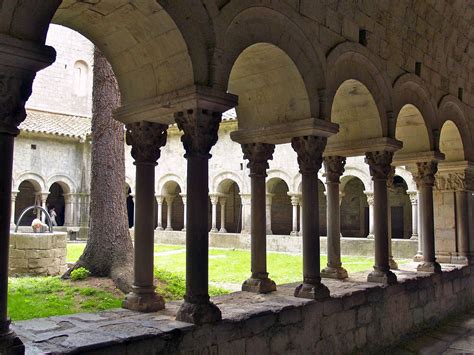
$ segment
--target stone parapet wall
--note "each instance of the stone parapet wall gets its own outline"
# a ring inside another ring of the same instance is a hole
[[[331,298],[324,301],[315,301],[296,298],[292,296],[296,284],[280,285],[275,293],[261,295],[245,292],[238,292],[213,298],[223,313],[223,321],[212,325],[198,326],[173,320],[181,302],[168,303],[165,310],[148,314],[139,314],[126,310],[115,310],[92,314],[81,314],[18,322],[13,327],[25,343],[27,351],[34,352],[82,353],[107,354],[142,354],[149,353],[151,348],[156,353],[205,354],[341,354],[357,351],[376,352],[387,346],[398,342],[403,336],[413,334],[419,330],[434,326],[448,316],[464,310],[473,304],[474,288],[474,266],[456,267],[443,266],[443,274],[416,273],[413,263],[400,271],[396,271],[400,283],[389,286],[365,282],[366,273],[354,274],[348,281],[324,280],[331,293]]]
[[[250,249],[250,234],[220,233],[209,233],[209,243],[210,247],[225,248]],[[275,235],[267,235],[267,251],[295,253],[302,253],[302,236]],[[364,256],[372,257],[374,254],[374,240],[365,238],[341,238],[341,255]],[[412,259],[417,251],[417,241],[405,239],[392,239],[392,253],[395,258],[399,258]],[[185,245],[185,232],[177,231],[155,231],[155,242],[166,244],[172,244]],[[327,254],[327,237],[320,237],[321,254]]]
[[[51,233],[36,234],[30,233],[11,233],[10,238],[9,275],[15,275],[53,276],[63,274],[66,270],[66,258],[67,250],[66,233],[59,232]]]

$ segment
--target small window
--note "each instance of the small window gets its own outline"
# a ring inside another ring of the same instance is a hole
[[[36,150],[37,149],[37,145],[35,144],[31,144],[31,148],[32,150]]]
[[[359,32],[359,43],[364,46],[367,46],[367,30],[365,29],[360,29]]]
[[[74,67],[74,94],[78,96],[87,96],[87,87],[89,72],[88,64],[81,60],[75,62]]]

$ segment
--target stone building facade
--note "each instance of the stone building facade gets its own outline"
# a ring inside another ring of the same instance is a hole
[[[274,202],[286,198],[283,173],[290,175],[285,178],[293,213],[290,233],[302,228],[303,282],[293,291],[296,298],[327,299],[331,293],[320,275],[338,279],[348,277],[341,263],[341,219],[356,231],[357,214],[341,215],[341,186],[361,190],[348,177],[353,157],[369,166],[363,170],[371,187],[367,201],[370,217],[372,200],[374,247],[374,268],[365,279],[395,293],[409,290],[399,285],[390,256],[390,230],[409,236],[404,224],[390,227],[390,222],[405,215],[409,201],[400,191],[413,182],[407,171],[415,177],[418,195],[411,194],[413,213],[412,232],[419,221],[420,247],[418,273],[444,273],[435,256],[436,250],[446,252],[445,260],[471,263],[473,246],[474,83],[473,5],[468,1],[318,1],[268,0],[138,1],[79,1],[23,2],[12,0],[0,8],[1,79],[0,94],[0,149],[5,152],[0,168],[5,174],[0,175],[0,258],[7,259],[10,213],[13,146],[36,72],[55,62],[54,50],[44,43],[50,21],[78,30],[92,40],[108,58],[116,74],[123,100],[114,117],[125,124],[133,156],[136,187],[129,175],[130,192],[135,195],[135,272],[141,278],[124,301],[124,307],[138,311],[157,311],[164,303],[153,289],[153,225],[148,222],[160,208],[162,197],[171,205],[185,194],[186,217],[187,283],[185,299],[176,313],[176,320],[198,324],[219,322],[223,316],[218,306],[209,300],[208,287],[209,203],[211,199],[211,229],[218,229],[219,201],[233,184],[221,182],[212,175],[217,154],[231,173],[251,175],[239,194],[243,209],[242,226],[250,230],[252,256],[250,277],[243,283],[242,290],[261,293],[274,292],[276,287],[266,269],[266,236],[269,229],[286,229],[268,214],[288,215],[290,207],[276,208]],[[319,263],[321,222],[325,216],[317,180],[324,164],[327,213],[328,266],[321,272]],[[228,140],[219,128],[222,114],[235,107],[238,127],[230,133],[230,140],[240,143],[247,171],[239,149],[217,149],[220,140]],[[6,315],[6,293],[0,293],[0,337],[14,343]],[[301,178],[285,163],[296,159]],[[6,270],[0,270],[1,289],[7,289]],[[175,171],[177,179],[164,182],[165,171]],[[302,212],[298,215],[298,193],[301,180]],[[438,300],[441,284],[436,284],[431,296]],[[183,133],[179,142],[174,132],[173,123]],[[389,209],[388,188],[396,205]],[[284,162],[282,169],[274,168],[279,158]],[[471,270],[466,265],[456,278]],[[177,159],[185,152],[181,169]],[[377,320],[376,329],[385,327]],[[281,146],[291,143],[291,150]]]

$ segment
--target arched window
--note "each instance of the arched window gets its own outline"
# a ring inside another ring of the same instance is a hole
[[[89,72],[89,68],[86,62],[81,60],[77,60],[74,65],[74,94],[78,96],[87,96],[87,87]]]

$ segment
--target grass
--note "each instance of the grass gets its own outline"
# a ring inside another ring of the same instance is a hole
[[[92,312],[120,307],[122,298],[110,292],[105,291],[98,288],[81,285],[81,282],[73,282],[61,280],[59,277],[20,277],[9,279],[9,295],[8,304],[10,317],[14,320],[21,320],[58,315],[62,315],[83,312]]]
[[[104,290],[100,284],[89,284],[85,282],[74,282],[62,280],[58,277],[20,277],[9,279],[9,315],[14,320],[19,320],[69,314],[81,312],[92,312],[120,307],[123,295],[108,288]],[[185,246],[155,245],[155,276],[158,280],[158,292],[164,296],[167,301],[171,300],[182,299],[185,292],[185,281],[186,255]],[[242,250],[216,249],[209,249],[209,281],[214,284],[240,284],[250,276],[250,252]],[[271,252],[267,254],[268,269],[271,278],[278,284],[300,281],[302,277],[302,259],[301,255]],[[371,269],[373,262],[373,258],[365,257],[342,257],[343,265],[350,273]],[[86,243],[70,243],[68,247],[67,262],[73,262],[77,261],[84,249]],[[227,289],[210,286],[209,291],[211,296],[229,293]],[[321,267],[326,266],[326,256],[321,256]]]

